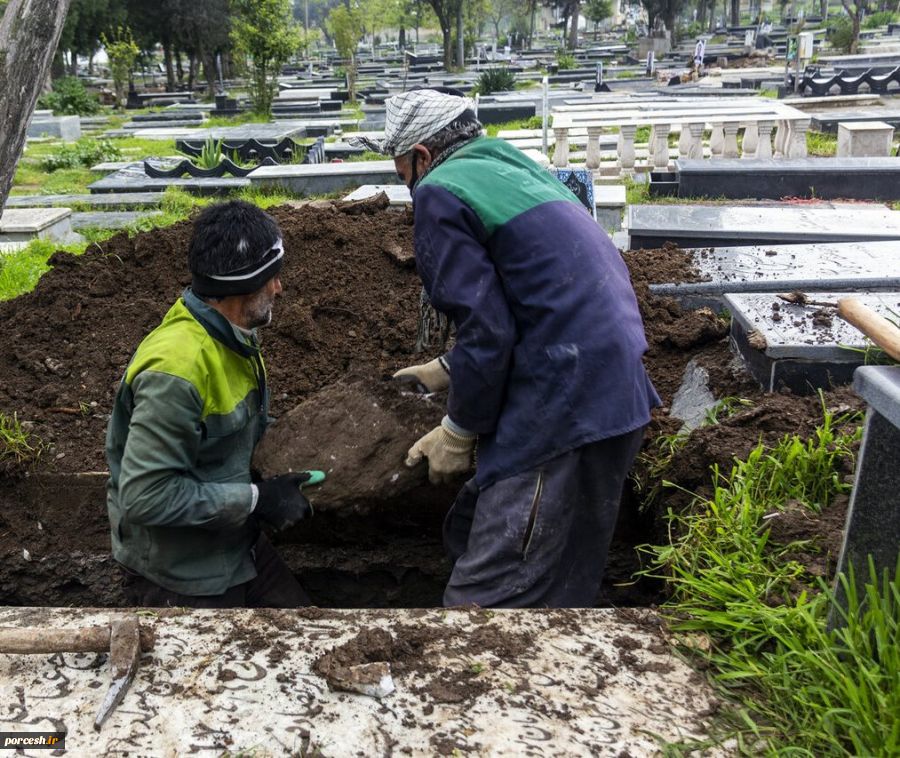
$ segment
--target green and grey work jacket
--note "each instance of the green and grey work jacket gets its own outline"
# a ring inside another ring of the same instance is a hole
[[[106,449],[110,472],[107,501],[114,559],[168,590],[187,595],[217,595],[256,576],[251,550],[259,532],[251,513],[250,460],[267,422],[268,397],[264,367],[255,333],[245,334],[187,289],[166,315],[160,325],[142,341],[127,368],[117,394],[107,433]]]

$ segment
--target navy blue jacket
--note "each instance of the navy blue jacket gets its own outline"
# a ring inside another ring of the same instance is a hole
[[[415,252],[418,270],[434,307],[446,314],[456,325],[457,343],[448,356],[451,379],[448,413],[454,423],[479,434],[476,482],[482,487],[507,476],[525,471],[579,446],[629,432],[648,423],[651,408],[660,402],[641,362],[647,346],[637,303],[624,262],[608,236],[563,184],[505,141],[483,137],[464,145],[426,175],[414,191]]]

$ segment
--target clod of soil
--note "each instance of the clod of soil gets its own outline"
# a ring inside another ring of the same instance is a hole
[[[328,386],[308,396],[303,402],[283,416],[267,432],[254,457],[254,467],[265,477],[288,471],[322,468],[326,473],[325,483],[307,492],[317,508],[363,511],[402,498],[427,484],[427,467],[424,463],[411,469],[403,465],[408,449],[421,436],[439,424],[444,412],[445,401],[404,391],[394,382],[365,378]],[[439,492],[425,490],[425,496],[432,502]],[[454,495],[448,490],[447,502]]]

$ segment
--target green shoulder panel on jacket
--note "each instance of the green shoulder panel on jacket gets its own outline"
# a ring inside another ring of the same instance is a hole
[[[500,139],[487,137],[481,137],[462,147],[422,179],[420,186],[433,185],[443,187],[468,205],[479,217],[489,236],[513,218],[543,203],[562,200],[578,203],[578,199],[554,176],[525,155],[517,148]]]
[[[137,375],[144,371],[150,370],[178,377],[192,384],[204,400],[202,418],[230,414],[250,392],[257,389],[257,379],[248,366],[247,360],[208,334],[204,326],[195,319],[180,298],[170,309],[159,326],[142,341],[126,371],[124,381],[129,387]]]

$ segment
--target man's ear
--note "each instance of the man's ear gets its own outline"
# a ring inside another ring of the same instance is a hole
[[[427,147],[421,144],[417,144],[412,148],[417,154],[423,168],[427,169],[432,164],[433,157]]]

